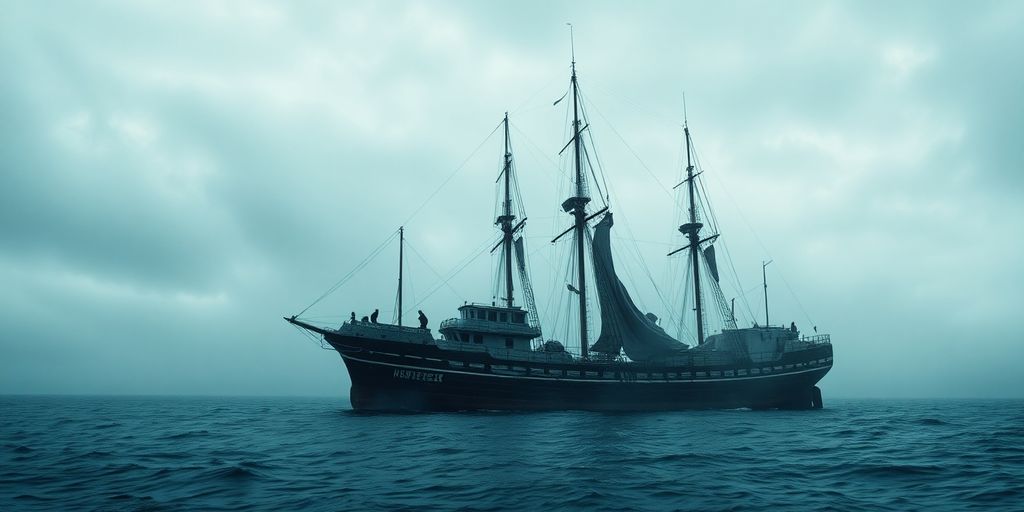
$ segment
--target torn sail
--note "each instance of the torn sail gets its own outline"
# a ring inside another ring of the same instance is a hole
[[[652,320],[653,314],[645,314],[638,310],[615,272],[610,245],[610,229],[613,224],[612,214],[608,213],[594,228],[593,243],[593,253],[594,271],[601,311],[601,335],[592,347],[593,351],[616,355],[623,349],[628,357],[635,361],[646,361],[667,357],[687,349],[687,345],[676,340],[667,334]]]

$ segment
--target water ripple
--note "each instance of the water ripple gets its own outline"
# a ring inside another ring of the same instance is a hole
[[[9,419],[0,424],[0,510],[236,510],[259,509],[530,510],[539,509],[636,510],[696,509],[705,510],[1024,510],[1024,401],[831,401],[820,411],[711,411],[641,414],[476,412],[420,415],[355,413],[338,399],[0,397],[0,408]]]

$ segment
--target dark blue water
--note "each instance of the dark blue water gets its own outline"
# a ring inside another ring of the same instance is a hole
[[[162,510],[301,509],[466,509],[711,510],[1024,510],[1024,401],[827,401],[825,410],[792,412],[718,411],[638,414],[563,413],[479,413],[404,415],[371,415],[351,412],[346,401],[335,399],[265,398],[0,397],[0,510],[39,509]]]

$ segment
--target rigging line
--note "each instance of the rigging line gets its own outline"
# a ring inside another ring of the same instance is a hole
[[[510,111],[510,115],[517,113],[521,110],[542,92],[551,86],[554,82],[562,80],[562,77],[557,74],[553,74],[551,79],[548,82],[528,96],[522,103]],[[545,104],[542,105],[537,106],[539,107],[549,106]]]
[[[755,318],[754,314],[746,297],[746,293],[741,292],[742,284],[739,280],[739,274],[736,272],[734,263],[730,252],[724,239],[720,239],[719,244],[722,248],[731,271],[734,283],[733,288],[740,294],[743,304],[751,318]],[[699,197],[702,198],[701,204],[705,206],[708,216],[713,228],[716,232],[720,232],[720,227],[716,211],[709,201],[705,199],[709,197],[706,188],[704,178],[697,180],[700,191]],[[703,170],[700,157],[700,153],[697,149],[696,143],[691,139],[691,143],[693,156],[697,166]],[[713,173],[727,196],[734,205],[736,205],[735,201],[729,194],[723,183],[715,173]],[[742,215],[737,204],[737,211]],[[752,229],[748,222],[748,227]]]
[[[623,143],[629,151],[666,194],[672,201],[675,205],[675,199],[669,190],[660,180],[639,156],[622,136],[614,127],[602,113],[602,112],[594,106],[594,109],[605,122],[611,130]]]
[[[672,309],[659,288],[649,268],[644,260],[631,228],[629,221],[629,217],[622,209],[621,203],[617,202],[619,210],[624,214],[620,218],[632,242],[633,248],[638,261],[641,267],[651,283],[665,311],[669,311],[669,319],[673,318]],[[610,193],[609,198],[610,201]]]
[[[495,241],[491,235],[476,250],[472,252],[470,256],[461,263],[459,267],[450,272],[445,281],[437,285],[432,289],[412,307],[417,308],[427,300],[431,296],[439,290],[463,270],[466,268],[478,258],[487,251],[488,247],[492,246]]]
[[[514,123],[510,122],[510,126],[521,136],[527,141],[531,150],[536,152],[535,155],[538,154],[549,163],[554,170],[560,172],[559,164],[553,160],[535,143],[526,134],[526,133],[519,129]],[[550,175],[544,174],[545,177],[554,182]]]
[[[595,185],[601,195],[602,203],[608,207],[608,191],[610,190],[607,184],[606,175],[603,168],[603,164],[597,151],[597,146],[594,140],[592,131],[588,130],[587,135],[590,141],[590,146],[594,152],[594,158],[597,162],[601,178],[601,183],[599,185],[596,174],[594,177]],[[589,123],[589,118],[582,102],[586,101],[585,98],[581,98],[581,109],[585,122]],[[594,168],[590,161],[589,152],[585,151],[588,164],[591,169],[591,174],[594,175]],[[601,184],[603,184],[603,192],[601,189]]]
[[[739,279],[739,276],[735,268],[727,243],[723,240],[720,244],[721,249],[722,248],[731,271],[732,281],[730,284],[741,300],[741,304],[745,307],[750,320],[751,319],[755,318],[753,311],[747,298],[747,292],[742,291],[742,284]]]
[[[399,230],[396,230],[378,246],[352,270],[337,282],[319,297],[295,316],[300,316],[312,307],[334,292],[348,281],[353,276],[380,253],[385,247],[399,235]]]
[[[444,279],[426,260],[410,243],[407,238],[405,242],[407,248],[411,250],[412,252],[440,281],[444,281]],[[449,284],[445,282],[448,287],[456,296],[465,300],[465,297],[456,290]],[[411,312],[411,310],[405,312]]]
[[[797,296],[790,286],[788,282],[783,275],[782,271],[776,270],[775,274],[781,279],[794,300],[795,300],[798,306],[805,317],[812,325],[817,325],[810,316],[805,309]]]
[[[466,165],[486,143],[498,130],[502,126],[503,122],[499,122],[495,127],[467,157],[462,162],[423,202],[406,220],[402,225],[408,225],[415,216],[466,166]]]
[[[318,338],[314,336],[307,330],[296,325],[292,324],[292,328],[293,327],[301,332],[304,336],[308,338],[315,343],[317,343],[321,349],[328,350],[334,350],[333,347],[325,346],[322,337]]]
[[[603,206],[608,206],[607,198],[595,171],[595,167],[591,161],[587,145],[581,144],[581,152],[583,155],[586,162],[586,167],[589,168],[591,176],[594,182],[594,186],[597,190],[598,194],[598,198],[601,202]],[[588,185],[586,193],[591,196]],[[598,159],[598,168],[600,168],[600,162]],[[596,154],[594,159],[597,160]],[[594,144],[592,140],[590,144]]]
[[[647,240],[616,236],[617,237],[612,237],[613,240],[635,242],[633,243],[641,243],[657,245],[667,247],[676,247],[680,244],[675,243]]]
[[[392,324],[397,325],[398,310],[398,298],[399,294],[396,292],[395,299],[393,303],[393,307],[391,319]]]
[[[634,108],[635,111],[664,123],[667,126],[671,126],[675,128],[681,127],[676,118],[663,115],[650,110],[625,96],[613,91],[609,88],[603,87],[599,81],[589,77],[588,82],[588,86],[592,86],[598,91],[603,93],[608,97],[615,99]]]
[[[500,299],[499,294],[500,294],[502,281],[501,276],[504,264],[504,250],[496,255],[492,252],[492,269],[493,275],[491,279],[492,287],[492,304],[496,303]],[[493,264],[495,263],[494,259],[497,259],[497,265]]]

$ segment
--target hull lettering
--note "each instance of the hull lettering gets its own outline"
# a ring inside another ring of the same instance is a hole
[[[442,383],[444,375],[440,373],[418,371],[403,369],[395,369],[393,372],[393,378],[398,379],[426,382]]]

